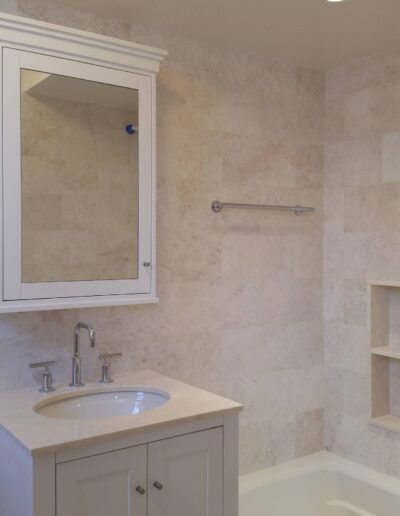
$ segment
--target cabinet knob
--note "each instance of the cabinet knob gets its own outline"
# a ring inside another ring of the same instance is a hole
[[[161,490],[163,489],[163,484],[162,484],[157,481],[155,481],[154,484],[153,484],[156,489]]]
[[[139,486],[135,488],[137,489],[136,490],[140,495],[144,495],[146,491],[145,490],[143,487]]]

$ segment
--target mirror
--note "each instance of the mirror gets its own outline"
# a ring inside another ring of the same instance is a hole
[[[26,69],[21,69],[21,106],[22,282],[27,283],[131,279],[138,279],[138,188],[139,182],[138,131],[138,90]]]

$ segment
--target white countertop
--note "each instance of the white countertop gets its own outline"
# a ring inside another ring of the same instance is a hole
[[[114,379],[113,383],[105,386],[96,382],[88,383],[83,387],[73,388],[66,386],[58,387],[56,391],[48,394],[39,393],[37,387],[33,388],[7,391],[0,394],[0,425],[32,455],[54,452],[66,447],[77,446],[130,433],[153,429],[166,424],[189,421],[197,418],[241,410],[243,405],[151,371],[142,371],[122,375]],[[50,418],[37,414],[32,408],[43,400],[55,400],[75,392],[85,393],[118,390],[124,387],[153,388],[168,392],[170,396],[169,401],[160,407],[135,415],[123,416],[100,419],[91,419],[79,420]]]

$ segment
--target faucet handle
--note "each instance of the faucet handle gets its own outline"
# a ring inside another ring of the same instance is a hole
[[[113,382],[113,380],[110,375],[111,375],[111,367],[110,362],[109,364],[110,359],[120,357],[122,356],[122,353],[118,352],[114,352],[116,353],[103,353],[99,354],[99,359],[103,361],[101,374],[101,378],[98,383],[109,383]]]
[[[39,392],[43,392],[46,393],[54,391],[55,389],[53,386],[53,375],[49,368],[55,365],[55,361],[53,360],[51,361],[46,361],[33,363],[29,364],[29,368],[33,369],[34,368],[45,368],[42,377],[42,384],[40,388],[39,387]]]
[[[99,355],[99,359],[104,361],[102,362],[105,364],[107,364],[109,360],[109,359],[123,356],[121,352],[115,352],[113,353],[100,353]]]
[[[29,368],[45,368],[45,372],[49,370],[49,367],[54,366],[56,362],[53,360],[51,361],[46,361],[33,363],[29,364]]]

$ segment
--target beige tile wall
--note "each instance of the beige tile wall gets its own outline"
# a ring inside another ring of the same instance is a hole
[[[57,359],[56,382],[66,381],[69,375],[73,325],[80,319],[93,322],[99,337],[96,353],[83,344],[84,376],[96,375],[100,366],[96,357],[99,350],[123,351],[124,359],[115,363],[115,370],[151,368],[243,402],[246,408],[241,417],[241,470],[250,471],[321,449],[323,444],[322,267],[323,75],[278,63],[263,62],[241,55],[200,47],[195,43],[173,36],[165,36],[121,22],[58,9],[38,1],[3,2],[3,9],[42,19],[167,48],[171,54],[163,66],[158,80],[158,257],[159,305],[9,315],[0,317],[0,389],[6,389],[35,383],[27,366],[30,361],[49,358]],[[226,211],[218,215],[211,213],[210,204],[216,198],[227,201],[266,202],[317,206],[317,214],[300,217],[285,213]]]
[[[326,430],[325,438],[328,449],[391,474],[400,476],[400,435],[368,425],[370,409],[370,372],[367,327],[367,280],[400,281],[400,51],[393,51],[356,62],[328,72],[326,78],[325,126],[326,130],[324,193],[325,226],[324,231],[324,303],[326,402],[325,407]],[[399,380],[392,382],[392,401],[396,403],[400,396],[395,394]],[[393,380],[398,379],[397,366],[393,366]],[[400,407],[392,405],[392,410],[397,413]]]

